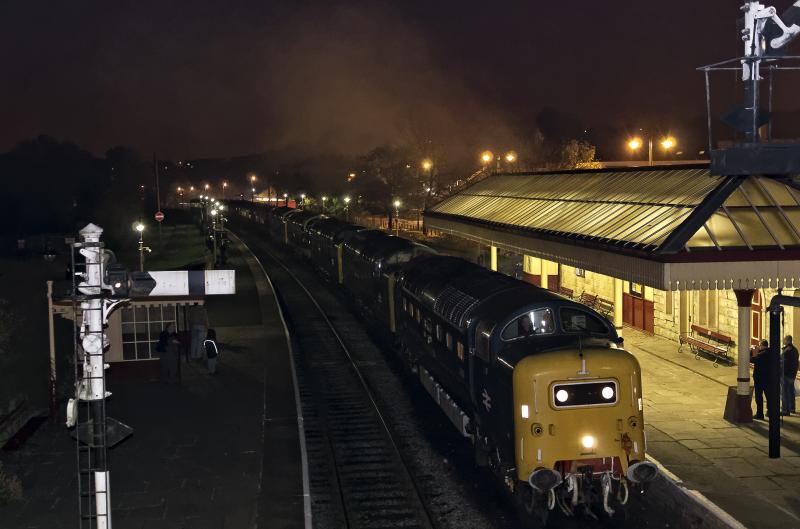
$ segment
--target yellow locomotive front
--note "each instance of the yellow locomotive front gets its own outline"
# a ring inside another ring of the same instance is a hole
[[[628,500],[629,484],[644,483],[655,478],[658,472],[655,466],[645,458],[645,440],[640,366],[634,356],[618,347],[594,347],[559,350],[527,356],[514,367],[513,386],[515,414],[516,472],[521,487],[529,487],[527,500],[531,511],[542,510],[541,501],[549,511],[557,507],[568,516],[579,507],[588,510],[594,505],[601,505],[607,514],[613,514],[616,506],[624,505]]]

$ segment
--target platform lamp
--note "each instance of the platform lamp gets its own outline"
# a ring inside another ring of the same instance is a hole
[[[393,203],[395,210],[395,227],[396,235],[399,236],[399,207],[401,206],[401,202],[399,199],[395,199]]]
[[[328,197],[324,195],[321,197],[322,207],[322,214],[326,213],[325,212],[326,201],[328,200]]]
[[[138,232],[139,236],[138,243],[138,247],[140,266],[140,272],[144,272],[144,254],[145,248],[143,238],[143,234],[145,227],[140,217],[134,228]]]

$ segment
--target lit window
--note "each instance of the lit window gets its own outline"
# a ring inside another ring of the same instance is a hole
[[[441,325],[437,324],[436,325],[435,330],[436,338],[438,341],[442,341],[442,330]]]
[[[460,361],[464,361],[464,347],[462,343],[461,342],[457,342],[457,355]]]
[[[123,360],[147,360],[159,357],[156,347],[161,333],[168,324],[177,322],[175,305],[155,305],[153,306],[144,306],[126,307],[121,309],[122,351]]]

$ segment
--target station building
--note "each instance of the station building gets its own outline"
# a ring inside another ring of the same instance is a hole
[[[740,387],[749,358],[750,347],[769,335],[765,309],[779,288],[786,295],[800,294],[800,180],[762,176],[713,176],[707,165],[605,169],[526,173],[500,173],[477,178],[426,211],[425,228],[474,242],[489,250],[489,265],[497,270],[498,252],[510,252],[520,255],[522,279],[591,304],[607,314],[621,332],[624,324],[674,341],[706,331],[699,339],[729,349],[733,361],[740,363]],[[797,308],[787,308],[784,315],[784,333],[800,337],[800,313]]]

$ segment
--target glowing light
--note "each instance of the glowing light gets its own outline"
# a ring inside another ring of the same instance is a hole
[[[322,196],[321,199],[323,202],[327,201],[328,197],[326,196]]]
[[[393,203],[393,204],[395,208],[399,208],[401,204],[401,201],[398,199],[396,199]]]
[[[634,151],[638,150],[642,145],[642,141],[640,138],[636,137],[629,140],[627,143],[628,148]]]
[[[614,391],[613,387],[609,386],[605,386],[601,391],[602,397],[608,400],[612,399],[614,396]]]
[[[559,402],[563,403],[567,401],[569,397],[569,395],[567,391],[563,389],[560,389],[556,394],[556,398]]]
[[[588,435],[581,437],[581,444],[583,448],[588,450],[594,448],[596,444],[596,440],[593,436],[589,435]]]
[[[256,178],[256,176],[255,175],[251,175],[250,178],[251,182],[255,182]]]
[[[211,211],[211,215],[213,216],[216,216],[218,212],[216,209],[214,209]]]
[[[286,193],[284,193],[283,196],[284,198],[288,198],[288,194]]]
[[[300,197],[303,201],[306,197],[306,195],[305,194],[301,194]]]
[[[484,151],[481,155],[481,161],[485,164],[487,164],[491,162],[494,158],[494,156],[492,152],[487,150],[488,151]]]
[[[136,231],[140,232],[140,233],[144,231],[145,227],[142,223],[137,223],[135,226]]]
[[[422,161],[421,165],[424,170],[426,170],[426,171],[431,169],[433,165],[431,160],[426,159]]]
[[[668,150],[676,146],[676,139],[670,136],[665,138],[660,142],[662,147],[666,150]]]
[[[521,417],[527,419],[529,416],[529,409],[528,405],[521,405]]]
[[[505,160],[510,163],[512,163],[516,161],[517,157],[516,153],[513,151],[509,151],[509,152],[505,154]]]
[[[344,202],[348,205],[351,200],[351,198],[349,196],[345,196],[344,198]]]
[[[205,190],[209,190],[210,189],[210,185],[209,184],[205,184],[204,187]]]

